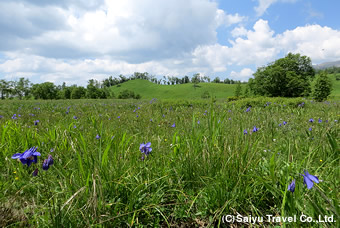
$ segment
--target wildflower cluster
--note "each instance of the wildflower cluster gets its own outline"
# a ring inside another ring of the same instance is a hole
[[[41,156],[41,153],[37,151],[37,147],[31,147],[31,148],[22,153],[17,153],[15,154],[10,158],[14,159],[18,159],[23,165],[27,165],[28,167],[33,163],[37,163],[38,159],[38,156]],[[53,158],[50,154],[47,159],[45,159],[42,165],[43,170],[48,170],[51,165],[53,165]],[[38,168],[36,168],[33,173],[33,176],[37,176],[38,172]]]
[[[302,175],[304,179],[304,184],[308,187],[306,188],[311,189],[314,185],[314,183],[319,183],[319,179],[316,176],[309,174],[309,172],[305,170],[304,173],[305,174],[299,174]],[[295,191],[295,181],[296,183],[295,178],[289,185],[287,190],[293,192]]]

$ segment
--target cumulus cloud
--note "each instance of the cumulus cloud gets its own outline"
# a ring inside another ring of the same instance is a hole
[[[260,19],[255,24],[252,30],[248,30],[241,28],[232,30],[235,36],[235,40],[230,40],[230,46],[222,45],[217,43],[212,45],[205,45],[197,47],[193,53],[193,63],[209,69],[213,72],[221,72],[227,70],[227,66],[236,65],[242,66],[249,65],[254,65],[257,67],[265,65],[281,57],[289,52],[302,54],[311,57],[314,64],[326,61],[334,61],[340,59],[340,31],[318,25],[307,25],[302,27],[298,27],[292,30],[288,30],[280,34],[275,35],[274,31],[270,28],[267,21]],[[252,74],[249,69],[237,73],[233,71],[232,75],[242,80],[248,77]],[[241,34],[243,37],[239,37]]]
[[[232,79],[234,79],[242,81],[246,81],[253,75],[254,71],[252,69],[248,68],[244,68],[239,72],[231,71],[230,75]]]
[[[97,58],[104,55],[109,55],[117,59],[133,63],[140,63],[156,59],[163,59],[179,57],[191,52],[199,45],[211,44],[216,42],[216,29],[220,26],[228,26],[239,23],[246,18],[236,14],[230,15],[218,8],[216,2],[205,0],[190,0],[186,1],[178,0],[167,1],[163,0],[157,1],[151,0],[137,1],[133,0],[115,1],[105,0],[96,5],[96,1],[35,1],[16,0],[12,2],[1,2],[0,19],[0,27],[5,37],[1,38],[5,41],[0,45],[0,50],[19,50],[28,54],[38,55],[53,58],[63,58],[67,59],[78,58]],[[77,11],[79,7],[83,7],[86,2],[93,6],[94,10]],[[151,13],[149,9],[157,9]]]

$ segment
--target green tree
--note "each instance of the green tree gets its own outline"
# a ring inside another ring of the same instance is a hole
[[[254,75],[255,78],[251,86],[252,92],[257,95],[278,97],[291,97],[306,96],[311,92],[310,83],[314,77],[315,73],[311,63],[311,59],[306,56],[302,56],[299,54],[295,54],[289,53],[286,57],[279,59],[265,67],[259,67]]]
[[[0,93],[1,99],[4,99],[6,94],[7,97],[10,90],[9,87],[9,82],[6,82],[8,81],[2,79],[1,81],[0,79]]]
[[[32,87],[32,93],[35,99],[56,99],[57,97],[57,91],[58,93],[56,86],[51,82],[47,82],[39,84],[34,84]]]
[[[220,83],[221,81],[219,77],[217,77],[211,82],[216,83]]]
[[[241,95],[242,91],[241,85],[242,84],[238,83],[235,89],[235,96],[238,97]]]
[[[326,100],[327,98],[330,94],[332,89],[332,85],[331,81],[326,72],[320,72],[322,73],[318,74],[316,78],[314,83],[313,94],[315,100],[320,102]]]
[[[75,86],[72,89],[71,95],[71,99],[78,99],[85,98],[86,94],[86,89],[84,87],[80,86],[79,87]]]

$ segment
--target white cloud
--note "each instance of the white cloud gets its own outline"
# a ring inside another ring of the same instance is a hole
[[[307,56],[311,57],[314,63],[319,63],[323,61],[332,61],[340,59],[340,30],[335,30],[326,26],[323,27],[319,25],[307,25],[303,27],[298,27],[293,30],[287,30],[282,34],[278,35],[276,39],[278,43],[282,48],[285,52],[289,52],[300,53]]]
[[[288,52],[297,53],[308,56],[312,59],[313,63],[318,63],[326,61],[332,61],[340,59],[340,31],[318,25],[307,25],[303,27],[298,27],[292,30],[288,30],[281,34],[275,35],[274,31],[269,26],[267,21],[260,19],[255,24],[252,30],[243,30],[239,33],[235,32],[237,35],[241,34],[246,37],[238,37],[234,40],[230,40],[230,46],[225,46],[220,44],[204,45],[197,47],[193,53],[193,63],[210,69],[214,72],[226,71],[226,67],[232,65],[254,65],[257,67],[268,64],[278,58],[283,57],[282,54],[287,54]]]
[[[257,16],[262,16],[271,5],[277,2],[282,2],[287,3],[285,2],[292,3],[293,3],[297,1],[298,0],[258,0],[259,5],[255,7],[254,8],[257,14]]]
[[[248,68],[244,68],[239,72],[232,71],[230,74],[231,78],[233,79],[242,81],[246,81],[253,75],[254,71],[252,69]]]
[[[9,3],[2,3],[8,12],[18,12],[20,21],[16,24],[21,27],[11,33],[13,43],[10,50],[7,44],[3,46],[3,50],[10,51],[22,50],[27,54],[38,55],[53,58],[96,58],[106,55],[132,63],[139,63],[156,59],[164,59],[178,57],[190,53],[199,45],[211,44],[216,42],[216,29],[220,26],[228,26],[238,23],[246,19],[238,14],[230,15],[218,8],[216,2],[207,0],[174,0],[170,1],[162,0],[148,0],[140,1],[132,0],[116,1],[106,0],[104,4],[97,5],[94,11],[79,10],[85,1],[71,1],[67,8],[65,0],[60,3],[54,1],[42,5],[20,4],[20,0]],[[9,13],[0,24],[0,28],[4,34],[8,33],[14,20]],[[46,19],[46,24],[55,26],[47,30],[40,27]],[[3,6],[0,10],[0,16],[4,13]],[[39,20],[36,24],[33,16]],[[94,0],[90,3],[95,5]]]
[[[237,24],[246,20],[247,18],[238,14],[237,13],[233,15],[229,14],[226,14],[226,12],[220,9],[218,9],[216,15],[216,21],[218,26],[222,25],[229,26],[233,24]]]
[[[232,30],[231,33],[233,37],[238,37],[247,35],[247,31],[242,25],[241,27],[237,27]]]

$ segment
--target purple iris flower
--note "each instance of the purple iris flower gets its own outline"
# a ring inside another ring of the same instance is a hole
[[[13,114],[12,119],[17,119],[17,118],[16,114]]]
[[[97,133],[96,138],[96,139],[100,139],[101,138]]]
[[[200,121],[198,119],[197,123],[200,124]]]
[[[322,121],[319,117],[318,122],[318,123],[322,123]]]
[[[312,128],[310,126],[309,131],[312,131]]]
[[[50,154],[47,159],[45,159],[42,166],[43,170],[48,170],[49,168],[49,166],[53,165],[53,161],[54,163],[53,158]]]
[[[260,129],[256,128],[256,125],[255,127],[254,125],[253,132],[256,132]]]
[[[3,118],[2,114],[1,116],[0,114],[0,119]]]
[[[280,123],[279,126],[280,127],[283,125]]]
[[[175,123],[170,127],[174,127],[172,128],[176,127]]]
[[[118,116],[118,119],[120,119],[120,116]]]
[[[248,134],[247,129],[245,129],[243,133],[244,133],[244,135]]]
[[[73,119],[78,119],[77,116],[74,116]]]
[[[37,150],[37,147],[33,147],[27,150],[23,153],[17,153],[12,156],[12,159],[19,159],[23,165],[27,164],[28,168],[30,166],[32,162],[37,163],[37,156],[41,156],[41,154],[35,150]]]
[[[308,121],[312,123],[313,121],[314,123],[314,119],[312,118]]]
[[[313,187],[314,183],[319,183],[319,179],[315,176],[308,173],[309,172],[305,170],[305,172],[304,170],[305,175],[301,174],[304,178],[304,183],[306,184],[308,189],[311,189]]]
[[[291,191],[293,193],[295,190],[295,178],[291,183],[290,185],[289,183],[288,190],[289,191]]]
[[[39,120],[35,120],[34,123],[34,125],[38,125],[38,124],[40,121]]]
[[[285,121],[284,120],[283,125],[286,125],[288,123]]]
[[[245,112],[249,112],[250,111],[250,107],[248,107]]]
[[[145,144],[144,143],[140,144],[140,148],[139,148],[141,152],[142,153],[147,156],[149,155],[149,154],[152,150],[151,146],[151,142],[149,142]]]

